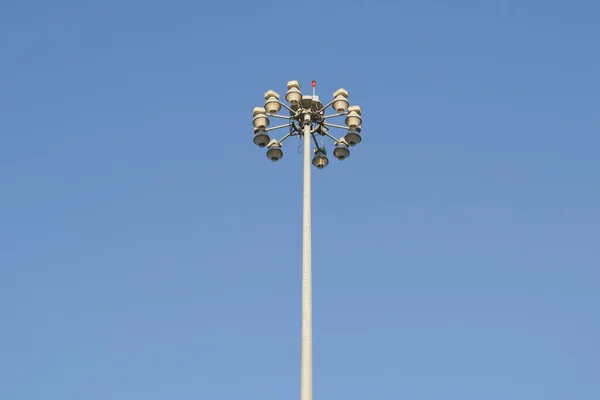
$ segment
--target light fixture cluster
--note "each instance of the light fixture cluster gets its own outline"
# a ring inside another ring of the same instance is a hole
[[[283,157],[282,142],[291,136],[303,136],[308,123],[310,127],[310,134],[316,146],[313,150],[314,154],[312,164],[317,168],[321,169],[328,165],[327,151],[324,145],[319,143],[316,136],[327,137],[333,140],[335,147],[333,154],[338,160],[344,160],[350,156],[350,148],[361,142],[362,120],[362,109],[358,106],[350,106],[348,100],[348,91],[340,89],[333,93],[333,100],[324,106],[315,93],[316,82],[312,81],[313,95],[303,95],[298,81],[290,81],[287,85],[285,99],[288,104],[281,102],[279,94],[272,90],[266,91],[264,107],[255,107],[253,111],[254,143],[261,148],[267,147],[267,157],[274,162],[279,160]],[[271,138],[269,132],[289,127],[289,132],[280,140]],[[330,128],[344,129],[345,135],[339,139],[329,133]],[[270,118],[276,118],[288,120],[286,124],[270,127]],[[345,117],[344,125],[329,123],[331,119]],[[335,113],[330,115],[325,115],[325,111],[331,106]],[[278,114],[282,108],[289,111],[289,116]]]

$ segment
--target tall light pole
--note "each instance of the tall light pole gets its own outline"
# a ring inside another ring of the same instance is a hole
[[[303,206],[302,288],[302,330],[301,353],[301,393],[300,400],[312,400],[312,276],[311,215],[311,155],[313,165],[320,169],[328,165],[327,151],[321,140],[325,137],[332,139],[335,145],[334,156],[341,161],[350,156],[349,146],[354,146],[361,142],[362,112],[360,106],[349,106],[348,93],[345,89],[339,89],[333,95],[333,100],[323,106],[315,92],[317,83],[312,81],[313,95],[302,95],[298,81],[290,81],[287,85],[288,90],[285,99],[289,105],[280,101],[280,96],[272,89],[265,93],[265,106],[253,108],[254,143],[261,148],[267,147],[267,157],[274,162],[283,158],[282,143],[291,136],[303,136],[304,161]],[[288,127],[288,133],[279,140],[271,139],[269,132]],[[338,128],[346,131],[345,135],[339,139],[329,133],[329,128]],[[288,120],[286,124],[270,127],[269,117]],[[345,116],[345,126],[328,122],[332,119]],[[277,114],[283,106],[289,112],[289,116]],[[331,106],[335,113],[330,115],[325,115],[325,111]],[[310,141],[314,142],[315,148],[313,149]]]

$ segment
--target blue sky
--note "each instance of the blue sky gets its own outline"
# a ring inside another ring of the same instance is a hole
[[[284,93],[287,80],[298,79],[307,90],[313,78],[323,99],[340,87],[349,89],[351,102],[363,106],[363,141],[347,160],[313,172],[314,399],[409,399],[413,400],[600,399],[600,293],[600,184],[598,3],[590,1],[251,2],[135,1],[3,1],[0,19],[0,398],[8,400],[251,399],[272,400],[299,398],[302,158],[293,139],[285,143],[283,159],[274,165],[252,142],[251,112],[268,88]]]

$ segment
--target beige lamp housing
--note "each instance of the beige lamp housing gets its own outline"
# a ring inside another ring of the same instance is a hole
[[[286,94],[286,101],[287,101],[293,106],[295,106],[299,104],[302,99],[302,95],[301,90],[295,87],[291,87],[293,88],[288,89],[288,91]]]
[[[362,122],[362,119],[360,115],[357,111],[350,111],[347,116],[345,120],[345,124],[351,129],[355,129],[361,126]]]
[[[342,88],[333,93],[333,98],[334,96],[334,101],[332,105],[333,109],[340,113],[345,112],[349,105],[348,100],[348,93],[349,92]]]
[[[253,119],[253,124],[255,128],[255,129],[262,130],[267,129],[265,128],[269,126],[269,120],[266,114],[262,113],[256,113]]]
[[[281,105],[279,102],[279,98],[280,98],[279,94],[272,90],[270,90],[266,92],[264,97],[266,101],[265,105],[265,109],[267,113],[272,115],[277,113],[281,109]]]

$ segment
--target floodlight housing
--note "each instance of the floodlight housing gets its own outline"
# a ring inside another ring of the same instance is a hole
[[[349,129],[347,133],[344,138],[345,142],[350,146],[355,146],[362,141],[360,131],[359,129]]]
[[[327,166],[328,164],[328,159],[323,149],[316,149],[314,159],[313,157],[312,163],[316,168],[321,169]]]
[[[267,128],[265,127],[268,127],[270,122],[266,114],[256,114],[253,119],[253,124],[256,129],[263,130]]]
[[[356,128],[361,126],[362,122],[362,119],[360,115],[357,111],[350,111],[347,116],[345,120],[345,124],[351,129],[356,129]]]
[[[267,157],[272,161],[275,162],[279,160],[283,157],[283,153],[281,148],[281,144],[277,140],[273,139],[268,145]]]
[[[339,160],[344,160],[348,158],[350,154],[350,152],[348,148],[348,145],[345,139],[341,139],[336,145],[336,148],[335,148],[333,153],[335,157]]]
[[[301,90],[295,87],[291,87],[286,94],[286,101],[287,101],[293,106],[295,106],[299,104],[302,99],[302,95]]]
[[[266,102],[264,107],[267,113],[272,115],[277,113],[281,108],[281,103],[280,105],[279,99],[280,97],[278,93],[272,90],[270,90],[266,92],[264,97]]]
[[[278,99],[273,97],[272,97],[267,100],[266,99],[265,108],[267,112],[267,113],[273,115],[280,111],[281,107],[281,105]]]
[[[267,132],[263,130],[256,130],[255,134],[254,135],[254,142],[258,147],[263,148],[269,144],[270,140],[270,138]]]
[[[332,104],[333,109],[337,111],[339,113],[346,111],[349,105],[348,100],[348,92],[344,89],[339,89],[333,94],[334,100]]]

